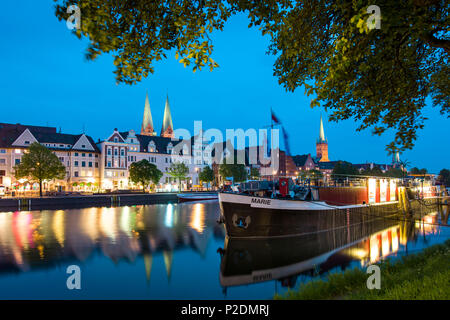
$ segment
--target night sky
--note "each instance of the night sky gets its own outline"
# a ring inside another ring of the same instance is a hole
[[[272,73],[274,57],[265,54],[270,39],[262,37],[257,29],[248,29],[248,19],[243,15],[232,18],[223,31],[212,35],[215,47],[213,58],[221,67],[211,72],[207,69],[194,73],[175,60],[174,52],[168,53],[168,59],[155,63],[155,73],[135,86],[116,84],[111,56],[104,55],[92,63],[85,60],[86,40],[79,40],[54,15],[53,1],[49,0],[4,1],[0,12],[1,48],[0,52],[1,70],[0,84],[1,112],[0,122],[54,126],[66,133],[80,133],[83,129],[96,140],[107,138],[116,127],[123,131],[131,129],[139,131],[142,119],[146,91],[149,95],[154,125],[159,135],[161,129],[165,98],[168,92],[171,106],[174,128],[185,128],[193,132],[193,120],[203,120],[203,129],[216,128],[224,131],[228,128],[258,129],[270,123],[270,106],[284,124],[290,136],[291,152],[295,154],[315,153],[315,142],[319,134],[319,116],[324,115],[325,134],[328,139],[330,160],[345,160],[355,163],[375,162],[380,163],[390,163],[391,159],[385,150],[385,145],[391,141],[392,135],[372,136],[370,129],[363,132],[356,132],[357,124],[350,120],[338,124],[327,122],[325,110],[318,108],[311,109],[309,105],[311,98],[306,96],[302,87],[293,93],[289,93],[279,85]],[[429,118],[419,136],[415,148],[402,154],[400,158],[409,160],[413,166],[424,167],[435,174],[444,167],[450,167],[448,159],[450,155],[448,136],[449,119],[440,115],[438,110],[430,106],[423,112]]]

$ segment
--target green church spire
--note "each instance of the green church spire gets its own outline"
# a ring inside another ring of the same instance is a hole
[[[320,121],[320,126],[319,141],[317,142],[326,142],[324,131],[322,116],[321,114]]]
[[[161,132],[161,136],[172,137],[173,137],[173,126],[170,108],[170,105],[168,95],[167,96],[165,106],[164,115],[163,124]]]
[[[146,98],[145,103],[143,120],[141,130],[141,134],[144,135],[154,135],[154,130],[149,100],[148,95],[148,93],[146,93]]]

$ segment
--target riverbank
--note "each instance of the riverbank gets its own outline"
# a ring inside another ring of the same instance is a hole
[[[14,198],[0,199],[0,211],[31,210],[53,210],[73,208],[82,208],[106,206],[142,205],[151,204],[164,204],[178,201],[177,193],[164,193],[140,194],[136,193],[134,194],[118,194],[90,195],[68,196],[45,197],[39,198]]]
[[[450,299],[450,239],[444,243],[427,248],[421,252],[403,257],[396,261],[388,259],[378,264],[381,271],[381,289],[369,290],[365,284],[370,275],[366,273],[366,269],[355,268],[341,273],[331,273],[326,278],[312,281],[301,285],[298,289],[290,291],[283,295],[276,295],[274,299],[308,300],[331,299],[356,299],[369,300],[384,299],[401,300],[442,299],[446,300]]]

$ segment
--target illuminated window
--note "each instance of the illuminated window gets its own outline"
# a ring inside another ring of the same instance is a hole
[[[21,152],[21,149],[15,149],[15,153],[18,154],[22,153]]]

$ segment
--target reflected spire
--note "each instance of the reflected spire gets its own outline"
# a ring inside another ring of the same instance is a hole
[[[150,283],[151,275],[152,266],[153,260],[152,254],[146,254],[148,253],[144,254],[144,260],[146,275],[147,283]]]
[[[165,266],[168,279],[170,282],[171,274],[173,259],[173,251],[169,251],[165,250],[163,252]]]

